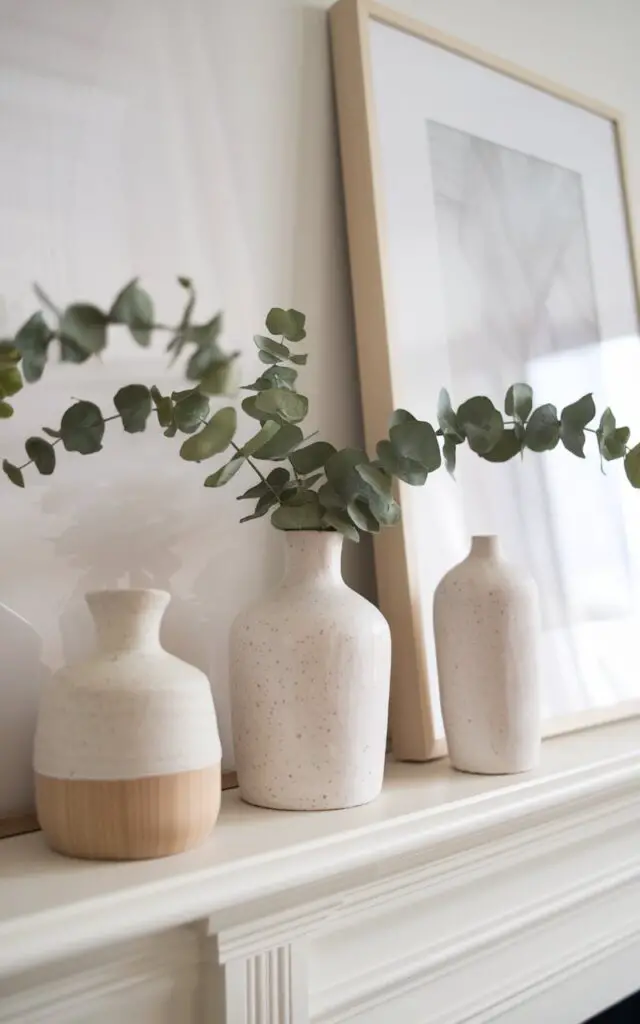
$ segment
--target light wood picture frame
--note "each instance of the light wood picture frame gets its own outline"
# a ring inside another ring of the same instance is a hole
[[[406,279],[398,290],[398,230],[400,201],[390,201],[390,191],[404,189],[403,173],[392,166],[392,159],[400,164],[411,150],[401,148],[410,135],[405,105],[411,101],[421,79],[407,67],[423,50],[460,64],[462,76],[483,74],[491,88],[512,89],[517,103],[528,95],[536,121],[536,104],[554,105],[560,118],[593,119],[601,138],[607,139],[609,166],[614,164],[618,195],[612,197],[606,215],[616,225],[617,253],[624,282],[624,324],[601,335],[637,339],[638,311],[638,259],[627,196],[624,131],[620,113],[369,0],[339,0],[330,10],[332,50],[366,444],[370,451],[386,433],[391,409],[405,405],[420,417],[424,414],[405,399],[415,393],[406,369],[398,365],[398,336],[411,334],[411,311],[399,313],[400,295],[410,303],[421,285],[413,264],[405,263]],[[400,528],[384,532],[375,539],[375,556],[380,608],[390,622],[393,640],[391,735],[394,754],[398,759],[421,761],[446,753],[434,689],[433,653],[428,633],[425,588],[418,551],[422,512],[408,486],[400,485],[403,519]],[[446,133],[465,135],[481,146],[492,146],[546,167],[564,181],[573,174],[571,185],[584,203],[582,182],[564,161],[541,159],[529,147],[491,141],[491,133],[466,129],[430,113],[422,116],[442,141],[442,153],[459,151],[461,143]],[[628,694],[596,704],[545,715],[546,736],[640,713],[640,684]],[[445,379],[429,380],[430,398],[423,418],[435,419],[434,389],[448,383]],[[453,76],[420,93],[419,104],[454,83]],[[596,263],[602,255],[590,234],[583,249]],[[383,63],[382,33],[389,33],[389,69]],[[457,85],[456,102],[461,110],[469,93]],[[418,160],[428,160],[426,129]],[[382,93],[394,78],[395,95],[388,99]],[[411,225],[410,241],[419,248],[418,229]],[[408,187],[416,190],[414,161],[405,160],[414,177]],[[594,320],[601,318],[601,308],[594,301]],[[389,140],[401,139],[397,155]],[[458,402],[479,391],[456,395]],[[554,396],[540,395],[540,401],[555,401]],[[589,207],[580,214],[589,221]],[[436,358],[433,376],[441,368]],[[412,137],[413,155],[418,144]],[[503,396],[491,394],[496,403]]]

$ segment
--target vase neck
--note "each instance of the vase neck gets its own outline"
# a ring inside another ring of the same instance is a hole
[[[168,593],[158,590],[123,590],[98,591],[87,594],[86,600],[94,620],[99,648],[104,652],[113,652],[131,650],[157,651],[161,649],[159,634],[161,621],[170,598]]]
[[[286,552],[284,585],[294,585],[307,582],[314,584],[334,584],[342,581],[341,565],[342,543],[342,536],[336,532],[322,531],[289,531],[286,535]]]
[[[472,537],[471,546],[471,554],[475,557],[479,558],[496,559],[500,558],[501,552],[499,538],[497,535],[477,535]]]

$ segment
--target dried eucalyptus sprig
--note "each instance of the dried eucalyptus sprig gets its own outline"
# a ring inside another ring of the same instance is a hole
[[[397,524],[401,512],[393,494],[393,478],[420,487],[443,463],[452,475],[455,469],[457,447],[465,443],[480,457],[491,462],[505,462],[528,450],[539,453],[551,450],[560,443],[572,454],[583,459],[586,433],[595,435],[602,462],[623,458],[627,476],[633,487],[640,487],[640,445],[628,448],[630,429],[618,426],[611,410],[606,408],[596,429],[589,426],[597,416],[592,394],[588,394],[559,412],[549,403],[534,409],[532,387],[517,382],[506,391],[503,415],[486,396],[475,396],[454,409],[446,389],[439,395],[437,428],[401,409],[392,413],[388,438],[378,442],[375,460],[358,448],[337,449],[327,441],[305,439],[301,426],[308,412],[308,399],[296,390],[297,366],[306,364],[307,356],[290,349],[305,338],[305,316],[294,310],[271,309],[266,321],[267,332],[275,337],[255,336],[259,357],[269,367],[245,389],[256,393],[242,401],[243,412],[260,423],[260,430],[241,448],[234,443],[235,421],[228,410],[220,420],[213,419],[182,445],[181,456],[198,461],[232,446],[234,457],[205,480],[205,486],[217,487],[227,483],[246,464],[260,479],[239,498],[256,501],[255,509],[241,523],[270,513],[272,525],[283,530],[334,530],[357,542],[361,533],[377,533],[383,527]],[[280,463],[269,471],[263,464]]]
[[[56,465],[55,445],[62,444],[66,450],[86,455],[101,450],[106,423],[119,419],[128,434],[143,431],[153,410],[166,436],[172,437],[179,431],[190,434],[196,431],[210,411],[209,396],[223,394],[227,386],[231,364],[239,353],[226,354],[218,345],[223,320],[220,312],[204,324],[193,324],[196,295],[191,279],[180,277],[178,281],[188,294],[179,324],[175,327],[155,323],[153,301],[135,278],[119,292],[108,313],[86,303],[75,303],[59,311],[37,285],[36,292],[53,319],[53,327],[41,312],[35,313],[20,329],[13,340],[0,342],[0,418],[11,416],[14,411],[6,399],[19,391],[23,385],[20,367],[27,382],[37,381],[43,373],[52,343],[58,342],[60,360],[80,363],[99,353],[107,346],[109,325],[126,325],[138,344],[148,347],[154,330],[168,331],[171,336],[167,346],[173,362],[189,347],[190,354],[186,367],[186,378],[198,382],[194,387],[163,396],[156,386],[133,384],[121,388],[113,398],[116,413],[105,417],[94,402],[77,401],[63,414],[59,428],[42,428],[46,437],[31,437],[24,443],[28,459],[21,467],[3,460],[3,471],[16,486],[24,487],[23,470],[33,463],[42,475],[52,474]],[[235,425],[235,410],[228,409],[226,415],[233,415]]]

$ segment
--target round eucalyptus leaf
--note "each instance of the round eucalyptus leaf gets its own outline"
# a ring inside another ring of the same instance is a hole
[[[560,431],[560,438],[565,449],[579,458],[585,458],[584,449],[586,439],[585,430],[571,422],[561,422]]]
[[[59,338],[60,360],[63,362],[68,362],[76,364],[82,364],[91,358],[92,353],[80,347],[76,342],[69,338],[61,336]]]
[[[103,416],[98,406],[91,402],[81,401],[73,405],[63,414],[60,427],[60,435],[64,446],[67,451],[74,451],[85,455],[94,453],[101,450],[105,427]]]
[[[15,339],[15,345],[22,357],[22,372],[27,382],[34,382],[41,378],[47,359],[48,346],[55,335],[45,320],[42,312],[37,312],[30,317],[17,333]]]
[[[114,404],[120,416],[124,430],[128,433],[141,432],[145,430],[147,420],[151,412],[152,404],[150,391],[145,385],[137,384],[131,384],[120,389],[113,398]]]
[[[318,489],[318,495],[320,502],[324,509],[329,510],[344,509],[346,505],[345,501],[329,483],[325,483]]]
[[[24,478],[21,469],[8,461],[5,458],[2,463],[2,469],[10,481],[15,485],[24,489]]]
[[[173,403],[170,397],[162,395],[158,388],[155,385],[150,388],[150,393],[154,403],[156,410],[159,425],[164,428],[169,427],[173,422]]]
[[[224,485],[232,479],[240,469],[245,461],[244,456],[235,456],[231,460],[205,479],[204,484],[205,487],[212,487],[216,488]]]
[[[200,427],[209,414],[210,403],[208,397],[195,388],[182,392],[173,392],[171,397],[174,403],[173,413],[174,423],[179,431],[191,434]]]
[[[335,452],[329,457],[324,466],[327,479],[334,489],[346,503],[356,497],[362,489],[362,479],[355,470],[358,465],[369,462],[367,455],[363,450],[348,447]]]
[[[279,432],[280,426],[276,421],[270,420],[265,422],[259,431],[242,446],[242,453],[247,457],[252,455],[261,448]]]
[[[14,413],[14,410],[10,403],[0,399],[0,419],[7,419],[12,417]]]
[[[24,385],[20,371],[17,366],[9,366],[4,368],[0,367],[0,399],[10,397],[20,391]]]
[[[274,419],[279,423],[279,416],[276,414],[268,414],[261,410],[257,406],[257,395],[252,395],[242,400],[241,406],[244,412],[251,417],[260,421],[263,422],[270,418]]]
[[[348,504],[347,509],[348,514],[355,526],[364,531],[370,533],[378,533],[380,529],[380,524],[363,498],[357,498]]]
[[[395,451],[400,457],[414,461],[430,472],[437,470],[441,464],[441,453],[437,437],[433,428],[428,422],[409,420],[400,423],[392,427],[389,434],[390,441]]]
[[[610,461],[621,458],[625,455],[627,445],[630,435],[629,427],[617,427],[615,416],[610,408],[606,408],[602,414],[597,432],[597,437],[600,453],[606,461]]]
[[[629,481],[634,488],[640,488],[640,444],[638,444],[627,453],[624,460],[624,465],[626,474]]]
[[[100,309],[93,305],[85,303],[74,303],[66,308],[62,315],[60,323],[60,333],[63,338],[67,338],[85,352],[92,354],[102,351],[106,345],[108,318]]]
[[[481,456],[485,460],[496,463],[501,463],[509,460],[522,451],[522,443],[514,429],[505,429],[501,435],[496,445],[488,452]]]
[[[278,336],[283,336],[289,341],[294,342],[302,340],[307,334],[304,328],[306,316],[298,311],[292,309],[286,310],[277,307],[271,309],[267,316],[265,325],[269,333]]]
[[[232,407],[225,407],[216,412],[202,429],[185,440],[180,449],[180,456],[187,461],[203,461],[226,450],[229,446],[234,436],[237,423],[236,409]],[[210,483],[206,486],[215,486]]]
[[[529,384],[523,383],[517,383],[510,386],[507,391],[505,397],[505,412],[508,416],[516,419],[523,423],[527,420],[531,412],[533,405],[533,391]]]
[[[395,500],[392,495],[382,496],[374,492],[370,494],[367,498],[369,509],[380,525],[388,527],[396,525],[400,521],[401,515],[400,505]]]
[[[43,475],[51,475],[55,469],[56,459],[54,447],[47,440],[34,436],[27,439],[25,443],[25,447],[28,457],[36,466],[39,472]]]
[[[392,412],[389,421],[389,429],[395,426],[403,423],[416,421],[416,417],[405,409],[397,409]]]
[[[377,494],[385,498],[390,495],[392,486],[392,480],[389,474],[382,469],[367,463],[360,463],[355,467],[356,471],[363,481]]]
[[[254,335],[254,343],[260,351],[265,352],[274,357],[276,361],[289,358],[290,354],[288,347],[278,342],[271,338],[259,335]]]
[[[266,351],[261,351],[257,354],[260,361],[268,365],[275,365],[279,363],[279,358]]]
[[[317,441],[303,447],[299,448],[291,454],[290,461],[295,471],[302,475],[306,475],[324,467],[327,461],[336,451],[335,447],[330,443],[322,441]]]
[[[575,402],[563,408],[560,418],[562,426],[567,425],[574,428],[583,428],[595,418],[596,410],[593,395],[590,393],[583,396]]]
[[[274,527],[281,530],[320,530],[323,524],[322,519],[322,510],[318,502],[307,502],[297,505],[281,505],[272,513],[271,522]]]
[[[334,510],[330,510],[325,512],[322,518],[323,525],[327,526],[346,537],[350,540],[357,543],[360,539],[360,534],[358,530],[354,525],[350,517],[346,511]]]
[[[560,434],[560,424],[558,419],[556,407],[548,403],[535,409],[528,421],[526,427],[524,440],[526,447],[532,451],[540,453],[554,449],[558,443]]]
[[[504,428],[501,414],[486,396],[476,396],[463,403],[457,411],[457,420],[463,427],[470,448],[479,455],[483,455],[490,451],[497,443]]]
[[[437,409],[437,415],[439,427],[444,436],[453,436],[457,441],[462,442],[465,438],[464,431],[452,407],[450,397],[448,391],[443,387],[439,393]]]
[[[283,458],[287,456],[303,442],[303,434],[301,429],[295,425],[286,423],[281,425],[277,433],[259,449],[254,452],[254,458],[260,460],[274,460]]]
[[[2,340],[0,343],[0,371],[5,369],[14,367],[20,362],[21,354],[12,341]]]
[[[154,312],[153,303],[150,296],[138,283],[138,279],[134,277],[119,293],[113,303],[108,315],[109,322],[127,325],[134,339],[139,344],[146,347],[150,344],[154,322]]]
[[[308,358],[308,353],[302,353],[300,354],[291,354],[289,357],[291,362],[297,365],[303,366],[307,364]]]
[[[298,371],[291,367],[280,365],[270,367],[264,371],[260,379],[267,383],[267,387],[281,387],[293,389],[298,376]],[[257,390],[264,390],[267,388],[260,388]]]
[[[419,463],[410,458],[399,456],[395,448],[390,441],[384,440],[377,444],[377,455],[383,467],[388,473],[413,486],[422,486],[426,481],[429,472]]]
[[[255,407],[258,411],[271,415],[276,415],[290,423],[298,423],[304,419],[308,411],[308,399],[304,396],[290,390],[281,388],[272,388],[268,390],[259,392],[255,397]]]

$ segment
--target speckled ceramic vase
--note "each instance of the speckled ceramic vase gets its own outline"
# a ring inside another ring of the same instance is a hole
[[[344,583],[341,573],[342,537],[335,532],[289,532],[286,536],[286,572],[280,585],[268,597],[241,614],[233,625],[231,639],[231,707],[236,766],[241,796],[250,803],[269,808],[311,811],[351,807],[373,801],[381,791],[385,759],[391,656],[390,630],[380,611]]]
[[[534,580],[502,559],[496,536],[475,536],[466,559],[447,573],[436,589],[434,600],[434,621],[440,698],[451,765],[462,771],[483,774],[508,774],[528,771],[538,764],[541,739],[539,680],[537,654],[539,634],[537,589]]]
[[[93,658],[59,671],[44,689],[37,720],[34,759],[38,819],[48,843],[60,853],[92,859],[134,859],[159,857],[188,850],[202,842],[213,829],[219,811],[221,791],[221,749],[209,681],[201,671],[162,650],[158,629],[170,595],[158,590],[109,590],[88,594],[87,601],[95,621],[99,650]]]

